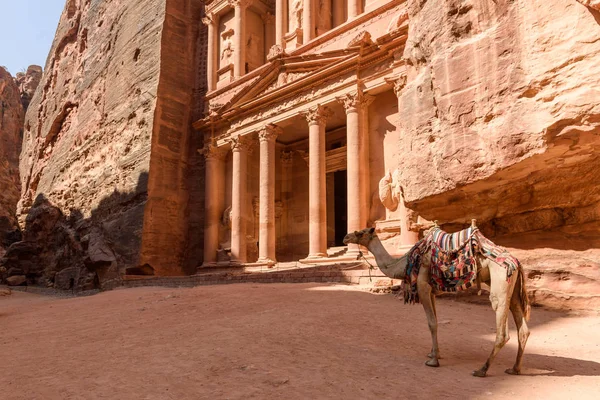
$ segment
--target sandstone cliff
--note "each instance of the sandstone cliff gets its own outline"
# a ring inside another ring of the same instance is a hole
[[[47,248],[40,262],[52,265],[53,253],[80,247],[82,238],[90,234],[93,240],[100,241],[110,254],[104,261],[106,268],[117,266],[122,274],[128,267],[146,266],[145,270],[160,274],[181,274],[185,250],[187,186],[185,181],[187,164],[190,111],[195,82],[193,59],[196,49],[200,3],[193,1],[154,0],[126,1],[109,0],[105,1],[67,0],[39,87],[27,110],[20,168],[22,190],[18,210],[19,223],[26,229],[29,212],[39,213],[33,205],[56,208],[67,222],[60,222],[75,232],[76,242],[65,241],[53,250]],[[55,272],[66,266],[57,266],[43,278],[52,281]]]
[[[401,178],[408,204],[426,218],[439,220],[453,229],[475,217],[486,234],[502,244],[509,246],[532,268],[583,269],[596,275],[600,265],[600,185],[600,80],[600,14],[594,8],[596,1],[554,0],[541,2],[497,0],[409,0],[409,36],[404,56],[408,64],[408,82],[402,98],[403,136],[399,144]]]
[[[21,100],[24,110],[26,111],[41,80],[43,71],[41,66],[33,65],[27,68],[26,72],[20,72],[16,74],[16,80],[21,96]]]
[[[22,137],[24,112],[21,103],[19,89],[13,77],[4,68],[0,67],[0,189],[0,256],[2,256],[8,244],[10,232],[18,228],[16,218],[16,208],[20,190],[20,185],[18,172],[19,158]]]

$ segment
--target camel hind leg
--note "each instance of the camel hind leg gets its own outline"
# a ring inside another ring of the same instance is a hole
[[[521,304],[521,300],[522,292],[520,288],[521,283],[519,279],[511,298],[510,307],[518,332],[518,351],[515,363],[512,368],[505,370],[506,374],[519,375],[521,371],[522,356],[530,333],[526,321],[526,317]],[[524,272],[520,271],[518,272],[521,274]]]
[[[483,366],[479,370],[473,371],[473,375],[479,377],[485,377],[491,364],[498,353],[509,340],[508,329],[508,313],[511,299],[517,276],[513,276],[507,283],[506,278],[506,271],[502,266],[495,264],[495,266],[490,265],[491,282],[490,293],[490,300],[493,308],[496,313],[496,338],[493,350]]]
[[[437,322],[437,314],[435,296],[432,289],[430,292],[431,305]],[[435,358],[435,354],[432,346],[431,352],[426,356],[430,358]],[[438,359],[442,359],[439,349],[438,349],[437,353],[437,357]]]

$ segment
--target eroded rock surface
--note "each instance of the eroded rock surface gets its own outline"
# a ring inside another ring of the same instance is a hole
[[[20,72],[16,74],[16,79],[20,94],[21,94],[21,100],[24,110],[26,111],[41,80],[43,71],[41,66],[33,65],[28,67],[27,71],[24,73]]]
[[[409,0],[410,31],[404,56],[408,64],[408,83],[402,96],[403,135],[399,144],[401,179],[408,205],[426,218],[446,222],[448,230],[457,229],[474,217],[488,238],[517,250],[524,259],[530,251],[548,249],[548,257],[537,263],[536,270],[559,259],[564,268],[580,269],[600,259],[600,185],[600,81],[595,78],[600,72],[600,22],[596,11],[597,1],[579,1],[592,8],[585,7],[577,2],[557,0],[541,2],[497,0],[442,1],[438,0]]]
[[[18,229],[16,217],[16,208],[20,193],[19,170],[19,156],[21,149],[21,143],[24,114],[21,103],[19,89],[14,79],[8,71],[0,66],[0,189],[0,257],[10,243],[11,233]]]
[[[122,273],[128,268],[147,264],[158,273],[180,274],[184,251],[186,185],[183,181],[188,149],[186,143],[189,132],[189,111],[194,84],[192,63],[185,63],[186,57],[193,58],[197,31],[187,26],[198,25],[200,2],[163,0],[119,1],[115,0],[99,1],[67,0],[37,93],[30,104],[26,115],[23,148],[20,165],[22,189],[18,212],[21,225],[25,225],[35,199],[41,194],[69,220],[88,221],[103,232],[104,240],[112,244],[107,254],[101,245],[89,237],[90,259],[103,262],[115,258]]]

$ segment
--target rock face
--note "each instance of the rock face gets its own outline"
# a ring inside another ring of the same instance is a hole
[[[24,113],[21,103],[19,89],[13,78],[4,68],[0,67],[0,189],[0,256],[3,254],[10,241],[10,233],[18,228],[16,218],[16,208],[19,197],[20,188],[19,175],[19,157],[21,146]]]
[[[576,0],[578,1],[582,4],[588,7],[592,8],[596,10],[600,10],[600,0]]]
[[[408,83],[402,95],[403,135],[399,143],[400,176],[408,206],[428,219],[438,219],[451,231],[475,217],[486,235],[501,244],[511,247],[522,257],[527,258],[527,252],[534,249],[558,250],[565,269],[590,263],[586,259],[600,260],[600,187],[597,183],[600,175],[600,82],[595,78],[600,72],[600,19],[597,12],[574,1],[555,0],[542,2],[496,0],[443,1],[439,0],[409,0],[409,36],[404,54],[408,67]],[[535,269],[543,269],[552,262],[539,257],[533,261]],[[594,9],[598,1],[579,1]]]
[[[195,82],[194,62],[200,15],[200,2],[183,0],[99,1],[68,0],[60,21],[38,92],[30,104],[26,115],[23,147],[20,166],[22,189],[18,212],[21,225],[26,225],[35,199],[41,195],[69,221],[69,227],[79,234],[76,221],[85,221],[91,231],[102,232],[102,245],[89,240],[90,256],[107,263],[114,256],[121,272],[142,265],[158,274],[181,274],[185,252],[187,188],[186,177],[190,111]],[[40,262],[50,264],[62,245],[45,251]]]
[[[24,110],[26,111],[41,80],[43,71],[41,66],[33,65],[28,67],[27,71],[24,73],[20,72],[16,74],[16,80],[21,96],[21,100]]]

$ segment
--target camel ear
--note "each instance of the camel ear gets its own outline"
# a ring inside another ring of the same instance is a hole
[[[369,233],[372,234],[375,232],[375,228],[373,227],[369,229]]]

